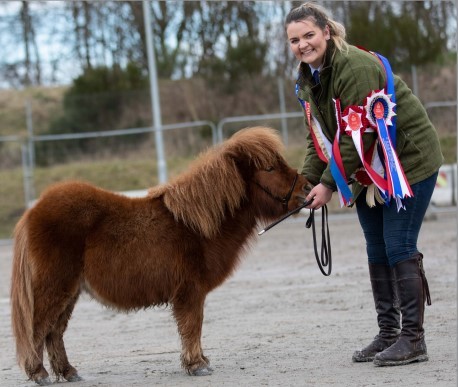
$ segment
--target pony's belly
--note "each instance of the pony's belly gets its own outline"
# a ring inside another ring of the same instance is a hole
[[[103,286],[103,284],[92,285],[88,280],[85,280],[82,286],[85,291],[91,295],[95,300],[108,307],[120,310],[130,310],[144,308],[154,306],[163,305],[168,303],[168,297],[159,295],[151,289],[145,289],[133,280],[129,286],[118,284],[118,287],[114,282],[114,286]]]

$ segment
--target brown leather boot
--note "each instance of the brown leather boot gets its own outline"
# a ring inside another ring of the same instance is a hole
[[[382,352],[377,354],[374,359],[374,364],[378,366],[388,366],[403,365],[413,362],[428,361],[427,349],[424,338],[424,331],[423,326],[425,301],[430,305],[431,303],[428,286],[422,263],[422,256],[420,253],[407,260],[399,262],[394,268],[397,290],[400,300],[400,304],[402,316],[402,327],[400,336],[397,342]]]
[[[369,271],[378,323],[379,329],[379,333],[369,345],[360,350],[354,352],[352,359],[355,362],[366,362],[373,361],[374,357],[377,353],[381,352],[396,342],[398,338],[400,330],[400,313],[397,307],[392,270],[389,266],[381,264],[369,264]]]

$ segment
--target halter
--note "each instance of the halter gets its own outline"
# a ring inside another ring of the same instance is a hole
[[[284,209],[287,210],[289,201],[290,201],[293,192],[299,175],[297,174],[296,174],[292,184],[287,194],[282,198],[279,197],[271,193],[269,189],[263,186],[255,180],[255,184],[259,187],[271,197],[276,200],[281,202]]]

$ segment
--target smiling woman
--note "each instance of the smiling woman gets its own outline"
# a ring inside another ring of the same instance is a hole
[[[309,20],[301,20],[288,24],[287,33],[291,49],[296,58],[300,61],[308,64],[317,70],[321,67],[326,50],[326,41],[330,39],[330,34],[329,27],[326,25],[324,29],[319,28],[315,23]]]
[[[365,235],[369,269],[380,332],[369,345],[353,354],[354,362],[374,361],[375,365],[383,366],[400,365],[428,360],[423,325],[425,302],[431,303],[428,285],[423,268],[423,256],[416,246],[422,222],[433,192],[438,170],[443,160],[437,133],[421,103],[401,78],[392,73],[389,61],[381,55],[363,50],[345,42],[345,28],[330,17],[324,9],[311,1],[293,9],[286,18],[286,31],[291,50],[299,61],[296,94],[304,110],[306,125],[309,130],[302,173],[315,186],[306,197],[313,200],[309,208],[320,208],[330,201],[333,191],[337,191],[342,205],[356,206],[361,227]],[[400,312],[397,304],[397,296],[400,300]],[[314,75],[319,72],[318,83]]]

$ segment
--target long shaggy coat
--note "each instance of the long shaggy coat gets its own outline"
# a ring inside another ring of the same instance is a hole
[[[63,340],[63,335],[75,304],[83,289],[103,304],[119,310],[128,311],[159,305],[170,305],[182,342],[182,365],[191,375],[205,375],[213,372],[200,346],[205,296],[213,289],[221,284],[234,270],[257,224],[273,220],[304,203],[306,179],[289,166],[281,155],[282,144],[277,133],[270,128],[258,127],[241,130],[224,143],[205,152],[190,166],[189,170],[168,183],[152,188],[145,198],[130,198],[80,182],[68,182],[55,185],[42,194],[36,205],[25,213],[16,226],[11,295],[12,325],[16,344],[18,361],[30,378],[40,384],[51,383],[43,363],[43,353],[46,346],[51,367],[56,376],[71,381],[80,380],[76,370],[68,361]]]

